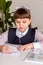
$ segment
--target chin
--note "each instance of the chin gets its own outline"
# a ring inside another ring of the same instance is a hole
[[[24,29],[19,29],[20,32],[24,32]]]
[[[24,31],[25,30],[21,30],[19,31],[23,33]]]

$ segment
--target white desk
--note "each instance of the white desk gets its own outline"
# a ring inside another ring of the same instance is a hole
[[[18,55],[13,56],[15,55],[10,56],[1,54],[0,55],[0,65],[43,65],[43,63],[30,62],[24,62],[23,60],[26,55],[27,55],[28,51],[24,51],[26,52],[22,52]]]

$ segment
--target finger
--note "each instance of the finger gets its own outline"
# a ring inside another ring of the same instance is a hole
[[[23,51],[25,48],[25,46],[21,46],[17,49],[20,51]]]
[[[25,48],[24,50],[26,51],[31,49],[30,48],[26,47]]]
[[[25,48],[25,52],[27,50],[32,50],[33,48],[32,47],[27,45]]]

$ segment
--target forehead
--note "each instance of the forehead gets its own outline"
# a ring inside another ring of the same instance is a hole
[[[20,20],[26,21],[30,20],[28,19],[30,18],[19,18],[14,20],[18,21],[22,21]]]

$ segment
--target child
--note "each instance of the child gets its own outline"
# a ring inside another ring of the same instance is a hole
[[[7,31],[0,36],[1,40],[0,39],[0,44],[5,43],[7,41],[9,42],[7,43],[14,44],[19,44],[21,46],[17,49],[20,51],[28,50],[29,49],[40,48],[40,46],[38,42],[42,42],[43,40],[43,34],[38,31],[37,28],[32,28],[31,25],[31,17],[30,10],[25,8],[20,8],[16,10],[14,14],[14,18],[16,26],[16,28],[9,28],[9,31]],[[11,50],[7,45],[3,44],[4,45],[0,45],[0,51],[2,51],[4,53],[11,53],[12,51]],[[33,43],[37,41],[38,41],[37,43]],[[2,37],[2,38],[1,39],[1,37]]]

